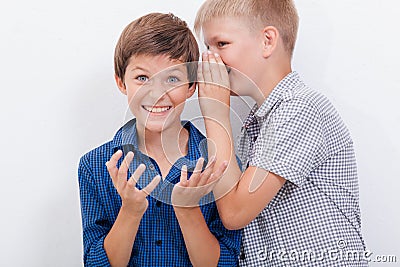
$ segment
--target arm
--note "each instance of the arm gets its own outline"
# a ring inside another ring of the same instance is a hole
[[[213,191],[217,202],[218,211],[225,226],[229,229],[239,229],[244,227],[252,221],[268,204],[278,192],[285,182],[285,179],[273,173],[257,167],[251,166],[242,173],[239,167],[234,153],[233,140],[231,132],[228,134],[226,130],[230,128],[230,120],[222,121],[217,125],[211,120],[205,121],[208,138],[212,140],[216,147],[216,157],[222,159],[229,159],[227,168],[222,178],[215,187]]]
[[[211,140],[209,148],[209,153],[216,156],[217,160],[216,165],[220,164],[222,160],[228,160],[228,166],[224,175],[215,187],[213,191],[216,199],[219,213],[224,224],[228,229],[238,229],[243,227],[252,221],[273,198],[285,182],[285,179],[260,168],[252,167],[248,168],[243,174],[240,170],[235,157],[229,107],[230,103],[229,78],[224,64],[219,56],[209,55],[205,54],[203,58],[202,68],[199,68],[199,79],[206,82],[199,84],[199,95],[201,110],[204,118],[208,140]]]
[[[110,266],[107,256],[103,247],[104,239],[111,227],[111,224],[108,220],[102,203],[97,193],[96,184],[93,178],[94,177],[90,163],[88,159],[88,155],[84,155],[80,160],[78,172],[80,195],[80,199],[82,219],[84,253],[84,266]]]
[[[129,152],[122,163],[119,170],[116,166],[118,161],[122,155],[122,151],[117,151],[106,164],[114,185],[122,199],[122,205],[116,220],[110,231],[104,240],[104,248],[107,254],[111,266],[127,266],[131,256],[133,246],[141,219],[148,206],[147,195],[151,193],[160,181],[160,177],[156,176],[148,186],[140,190],[135,187],[136,182],[145,170],[145,165],[140,165],[127,182],[128,167],[133,159],[133,153]]]
[[[133,246],[142,216],[138,215],[132,215],[126,208],[122,207],[114,224],[104,240],[104,247],[111,266],[127,266],[131,256]]]
[[[205,185],[211,174],[212,168],[216,160],[212,159],[202,174],[201,170],[204,162],[204,158],[200,158],[197,163],[190,180],[187,180],[187,167],[183,165],[181,172],[181,178],[179,183],[175,185],[172,194],[171,199],[174,206],[174,211],[181,229],[189,256],[193,266],[217,266],[220,252],[219,244],[216,238],[209,230],[202,213],[199,207],[192,207],[198,205],[201,197],[211,191],[212,188],[202,190],[202,186]],[[195,193],[193,191],[197,189],[199,192],[196,197],[194,197]],[[187,199],[193,200],[193,203],[186,202]],[[188,188],[195,189],[191,191],[184,190]]]
[[[235,265],[239,251],[240,237],[240,232],[227,231],[223,226],[216,211],[215,219],[208,225],[205,220],[200,208],[198,206],[200,198],[210,192],[215,183],[225,170],[227,164],[222,164],[215,173],[212,173],[215,160],[211,159],[205,170],[201,172],[204,160],[200,158],[197,163],[190,180],[187,180],[187,173],[186,166],[183,166],[181,173],[181,180],[174,188],[172,194],[172,202],[174,206],[174,210],[180,226],[191,262],[195,266],[217,266],[220,261],[224,264],[228,264]],[[194,202],[187,202],[188,198]]]
[[[193,266],[217,266],[220,255],[220,248],[219,243],[215,236],[210,231],[206,223],[202,213],[199,207],[190,208],[174,207],[174,210],[180,226],[188,253]]]

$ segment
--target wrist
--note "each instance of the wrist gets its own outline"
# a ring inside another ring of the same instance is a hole
[[[129,206],[122,204],[119,214],[124,218],[125,218],[131,221],[140,221],[143,216],[145,212],[145,210],[143,211],[136,211],[132,210]]]
[[[198,211],[200,211],[200,208],[198,207],[180,207],[174,206],[174,210],[177,217],[181,217],[188,218],[192,215],[197,214]]]

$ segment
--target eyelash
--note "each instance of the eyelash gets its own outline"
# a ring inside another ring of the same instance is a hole
[[[144,83],[149,81],[149,78],[145,75],[138,75],[135,79],[139,81],[140,82]],[[167,79],[168,82],[171,83],[175,83],[180,81],[181,80],[177,77],[173,76],[169,76]],[[147,80],[142,80],[142,78],[144,78]],[[171,81],[171,79],[174,79],[174,81]]]
[[[217,42],[217,46],[220,48],[228,44],[227,42]]]
[[[218,48],[222,48],[228,44],[228,42],[221,41],[216,43]],[[208,45],[206,45],[207,50],[211,49],[210,48],[210,46]]]
[[[167,77],[169,78],[167,79],[169,83],[170,81],[170,79],[175,79],[175,82],[171,82],[174,83],[180,81],[179,78],[178,78],[174,76],[169,76],[171,77]]]
[[[139,81],[139,82],[143,82],[143,83],[148,81],[148,77],[144,75],[140,75],[135,78],[135,79]],[[146,80],[145,81],[141,80],[141,78],[145,78]]]

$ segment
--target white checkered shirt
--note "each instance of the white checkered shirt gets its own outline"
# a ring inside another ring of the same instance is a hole
[[[286,183],[272,200],[256,218],[244,229],[239,266],[367,266],[364,254],[366,249],[361,234],[361,224],[358,197],[358,183],[356,161],[352,142],[349,132],[337,112],[327,98],[306,86],[296,72],[292,72],[277,85],[260,108],[254,107],[246,120],[242,129],[242,135],[238,145],[238,153],[244,166],[255,166],[272,172],[286,179]]]

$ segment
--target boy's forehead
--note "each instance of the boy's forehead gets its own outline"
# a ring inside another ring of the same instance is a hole
[[[144,54],[140,55],[135,55],[131,56],[129,61],[129,65],[148,66],[154,66],[152,67],[159,66],[163,66],[167,65],[168,66],[174,66],[179,67],[180,65],[184,65],[184,62],[180,59],[174,59],[172,58],[168,55],[160,54],[162,55],[151,55]],[[155,66],[154,63],[158,63]]]
[[[220,17],[212,19],[204,23],[201,28],[202,37],[204,38],[206,42],[210,42],[223,38],[228,37],[232,37],[232,35],[236,35],[242,32],[249,32],[252,27],[248,19],[234,16],[232,17]]]
[[[168,73],[177,71],[178,72],[186,72],[187,68],[187,64],[191,64],[183,61],[179,59],[172,59],[167,55],[135,55],[130,58],[129,63],[127,67],[127,71],[131,72],[140,71],[144,71],[153,73],[157,73],[168,72]]]
[[[232,16],[221,16],[223,17],[219,17],[213,18],[203,23],[201,28],[203,32],[209,32],[214,34],[219,33],[223,34],[225,32],[229,32],[234,31],[238,29],[249,29],[253,23],[252,22],[249,18],[244,17]]]

